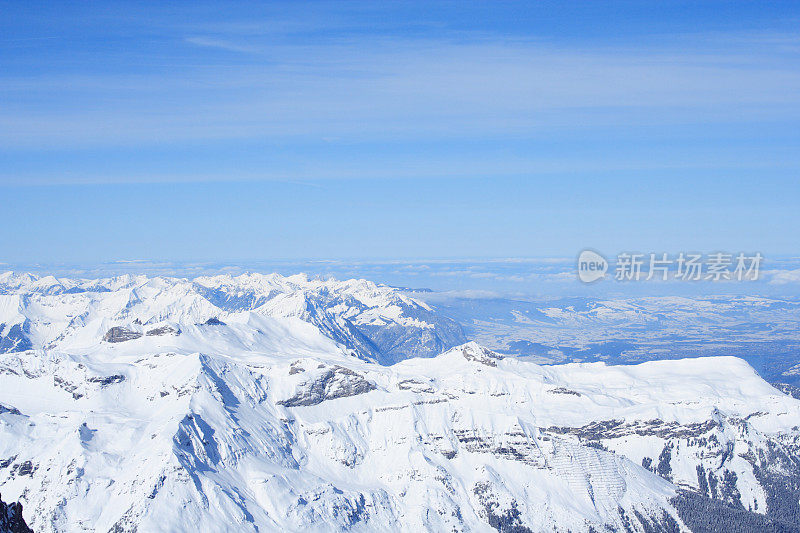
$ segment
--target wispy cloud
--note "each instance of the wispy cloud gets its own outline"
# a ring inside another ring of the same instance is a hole
[[[612,49],[591,51],[547,47],[535,42],[504,42],[487,39],[473,44],[413,39],[350,40],[327,45],[280,44],[267,48],[220,38],[188,37],[183,41],[198,48],[259,55],[249,62],[224,64],[218,58],[204,57],[201,64],[186,60],[176,66],[153,67],[137,75],[99,72],[77,78],[68,74],[40,74],[32,77],[0,76],[0,93],[7,103],[0,115],[0,141],[6,146],[87,146],[208,139],[303,136],[336,138],[351,142],[359,139],[461,138],[478,135],[539,135],[567,129],[582,131],[619,126],[664,126],[702,122],[719,124],[752,120],[785,120],[800,117],[800,72],[795,61],[776,60],[771,49],[749,50],[742,47],[709,53],[701,49]]]
[[[232,52],[251,53],[257,53],[263,51],[259,47],[234,43],[226,40],[199,36],[195,37],[189,37],[185,38],[185,42],[202,47],[215,48]]]
[[[323,2],[308,6],[263,6],[250,18],[241,7],[212,17],[200,6],[201,16],[180,20],[174,15],[130,8],[132,24],[110,46],[104,28],[82,18],[96,33],[61,42],[62,57],[41,45],[0,57],[0,147],[13,163],[0,167],[0,184],[40,183],[181,182],[268,180],[513,177],[576,173],[730,170],[797,169],[796,139],[784,133],[768,152],[746,142],[758,125],[773,131],[790,129],[800,118],[800,66],[796,36],[778,31],[651,35],[644,44],[630,39],[601,42],[498,30],[454,30],[441,20],[391,19],[370,3],[340,7]],[[734,138],[741,146],[721,151],[713,142]],[[175,147],[187,149],[162,158],[158,154]],[[146,20],[152,32],[142,36],[141,21]],[[210,155],[215,151],[231,159],[223,161]],[[79,153],[94,153],[95,157],[68,157]],[[204,156],[218,164],[198,163]],[[676,144],[685,150],[677,157]],[[249,158],[234,157],[238,150]]]
[[[768,278],[770,284],[777,285],[781,285],[793,283],[800,283],[800,269],[795,269],[791,270],[771,270],[764,273]]]

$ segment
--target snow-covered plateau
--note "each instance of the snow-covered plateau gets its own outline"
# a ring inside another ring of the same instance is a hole
[[[0,280],[0,494],[38,532],[265,531],[799,531],[800,522],[800,402],[770,386],[741,358],[717,357],[657,361],[625,366],[585,363],[544,366],[495,353],[465,339],[459,325],[394,289],[364,281],[311,280],[303,276],[251,275],[185,279],[133,276],[81,281],[6,272]]]

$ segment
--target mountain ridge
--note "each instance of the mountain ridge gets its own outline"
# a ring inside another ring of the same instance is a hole
[[[436,530],[475,531],[703,531],[734,516],[740,531],[796,531],[800,524],[800,402],[767,384],[747,363],[735,357],[707,357],[617,366],[594,362],[545,366],[497,354],[474,342],[461,343],[432,357],[407,357],[388,366],[336,338],[330,324],[404,326],[410,339],[440,323],[405,314],[421,310],[390,290],[367,282],[310,281],[305,278],[225,278],[196,282],[218,293],[209,300],[192,282],[139,277],[75,283],[23,276],[17,286],[0,276],[0,304],[6,332],[15,312],[29,321],[29,339],[36,348],[0,353],[0,492],[22,504],[26,521],[37,531],[183,531],[187,523],[202,523],[206,531],[361,531]],[[306,313],[309,293],[325,319]],[[307,291],[287,290],[282,284],[299,285]]]
[[[33,348],[68,349],[76,330],[96,327],[101,337],[114,327],[143,335],[160,327],[175,330],[227,317],[242,320],[242,313],[270,317],[295,317],[315,325],[328,336],[354,352],[362,359],[391,364],[408,357],[429,357],[466,341],[458,323],[434,313],[427,305],[404,295],[397,289],[363,280],[310,279],[304,275],[255,274],[204,276],[193,279],[126,275],[110,278],[86,280],[7,272],[0,275],[0,352],[20,351]]]

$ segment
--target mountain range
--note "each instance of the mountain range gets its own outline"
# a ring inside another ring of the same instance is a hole
[[[255,274],[188,279],[136,276],[83,280],[5,273],[0,282],[0,495],[34,531],[413,531],[800,531],[800,401],[764,381],[745,360],[734,357],[704,357],[615,366],[602,362],[544,365],[497,353],[466,339],[460,325],[397,289],[361,280],[338,281]]]

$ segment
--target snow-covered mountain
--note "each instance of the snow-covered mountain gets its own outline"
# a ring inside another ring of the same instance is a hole
[[[59,349],[74,351],[91,346],[108,334],[111,341],[148,336],[162,338],[164,346],[182,342],[172,339],[184,332],[195,332],[204,325],[232,322],[243,323],[263,317],[297,318],[316,326],[328,337],[344,345],[364,360],[390,364],[409,357],[430,357],[466,341],[457,323],[435,313],[425,304],[409,298],[396,289],[363,280],[310,280],[304,275],[284,277],[277,274],[203,277],[192,280],[160,277],[129,276],[92,280],[61,279],[8,272],[0,275],[0,353],[33,349]],[[256,333],[255,337],[241,341],[256,349],[263,340],[269,348],[271,340]]]
[[[458,327],[393,290],[364,282],[312,281],[302,277],[252,276],[188,280],[133,278],[79,281],[4,275],[0,311],[8,353],[0,355],[0,490],[6,502],[21,501],[25,520],[36,531],[188,531],[202,524],[202,531],[797,531],[800,526],[800,402],[768,385],[742,360],[730,357],[659,361],[629,367],[590,363],[547,366],[501,356],[470,342],[429,358],[455,338]],[[391,367],[377,364],[403,358]]]

